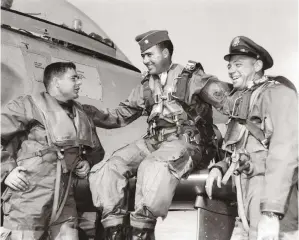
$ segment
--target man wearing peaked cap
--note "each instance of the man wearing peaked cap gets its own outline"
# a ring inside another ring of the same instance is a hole
[[[234,89],[228,96],[223,97],[221,106],[216,106],[223,113],[229,115],[230,119],[223,147],[227,154],[231,153],[232,162],[225,159],[215,164],[212,168],[206,183],[207,194],[212,197],[212,186],[214,181],[226,183],[232,173],[236,175],[234,179],[238,191],[244,196],[238,195],[239,217],[232,235],[231,240],[247,239],[258,240],[298,239],[298,115],[297,94],[294,85],[287,79],[281,76],[271,77],[264,75],[264,70],[271,68],[273,64],[273,59],[265,49],[248,38],[243,36],[238,36],[232,40],[229,49],[229,53],[223,57],[228,63],[228,73],[233,83]]]
[[[252,57],[258,60],[264,61],[263,62],[263,70],[270,69],[273,65],[273,60],[271,56],[268,52],[268,51],[254,42],[250,39],[244,36],[240,36],[235,38],[232,40],[229,50],[229,54],[225,55],[224,58],[227,61],[229,61],[230,57],[236,55],[243,55]]]
[[[95,168],[95,173],[90,175],[89,180],[95,206],[103,210],[102,221],[108,239],[125,239],[124,232],[128,215],[126,198],[128,179],[137,175],[135,202],[135,210],[130,215],[130,223],[132,231],[130,240],[140,239],[145,240],[154,239],[154,231],[157,217],[165,218],[172,201],[175,190],[181,179],[189,174],[191,170],[207,164],[215,155],[214,133],[212,123],[212,107],[198,98],[192,98],[188,82],[192,73],[200,75],[204,73],[201,64],[190,61],[186,68],[178,64],[172,63],[173,45],[166,31],[154,30],[135,37],[140,47],[143,62],[149,71],[140,84],[132,91],[127,100],[123,102],[114,110],[93,110],[94,120],[97,126],[105,125],[113,128],[125,126],[140,117],[144,113],[148,115],[148,130],[145,137],[116,151],[108,161]]]

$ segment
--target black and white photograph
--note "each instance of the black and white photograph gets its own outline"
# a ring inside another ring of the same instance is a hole
[[[298,209],[298,87],[299,9],[298,0],[1,0],[1,128],[1,207],[0,240],[299,240]]]

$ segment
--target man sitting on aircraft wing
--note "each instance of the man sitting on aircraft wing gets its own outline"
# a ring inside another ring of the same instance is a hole
[[[173,45],[166,31],[150,31],[135,37],[140,46],[143,62],[148,69],[148,72],[141,82],[131,93],[126,101],[121,102],[117,109],[102,111],[90,106],[84,106],[84,110],[92,115],[96,126],[107,128],[116,128],[125,126],[143,115],[147,115],[148,129],[146,136],[118,150],[106,161],[97,165],[94,169],[89,179],[94,205],[102,211],[102,223],[105,229],[106,239],[125,239],[125,235],[129,235],[129,239],[154,239],[154,231],[156,223],[158,217],[165,218],[172,201],[176,188],[182,178],[187,176],[194,169],[209,162],[215,156],[216,150],[212,116],[212,106],[200,100],[198,96],[193,94],[192,83],[194,77],[200,78],[204,73],[201,64],[190,61],[185,68],[178,64],[172,63]],[[137,177],[135,201],[135,210],[131,213],[129,218],[127,198],[128,178]],[[228,91],[227,85],[218,85],[224,87],[224,91]],[[129,224],[131,233],[126,231]]]
[[[81,105],[73,99],[78,98],[78,92],[82,83],[76,72],[76,66],[72,63],[57,62],[49,65],[45,68],[43,79],[46,91],[35,95],[23,96],[9,103],[1,115],[1,143],[3,147],[1,154],[1,181],[7,187],[2,196],[2,205],[4,216],[3,227],[0,228],[1,239],[22,240],[33,240],[60,239],[79,240],[76,228],[77,220],[76,204],[73,193],[73,185],[77,177],[86,178],[92,165],[100,161],[105,155],[92,121],[84,111]]]

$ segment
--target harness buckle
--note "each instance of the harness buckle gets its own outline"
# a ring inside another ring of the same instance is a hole
[[[192,71],[194,70],[196,66],[196,62],[189,60],[185,68],[186,70],[191,72]]]
[[[234,103],[231,115],[230,114],[230,118],[238,118],[239,114],[239,107],[241,103],[242,99],[242,96],[239,96],[234,102]]]
[[[197,134],[192,137],[190,137],[190,141],[191,143],[196,142],[194,143],[199,144],[200,143],[198,138],[196,137],[197,135]]]
[[[148,130],[149,134],[151,137],[155,135],[156,133],[156,129],[155,131],[156,125],[156,123],[154,119],[153,122],[149,124],[149,126]]]
[[[268,138],[265,138],[265,139],[261,141],[261,143],[265,149],[268,149],[269,142]]]
[[[160,141],[164,141],[165,129],[160,129],[158,133],[158,140]]]
[[[35,152],[35,156],[40,157],[44,156],[43,155],[41,150],[39,150]]]
[[[65,159],[64,158],[64,149],[62,148],[59,150],[57,150],[57,156],[59,160]]]
[[[161,94],[157,94],[155,95],[154,96],[154,100],[155,104],[157,104],[161,102],[162,101],[162,97]]]

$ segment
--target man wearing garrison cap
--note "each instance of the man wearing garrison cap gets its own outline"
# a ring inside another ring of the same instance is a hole
[[[211,198],[213,182],[217,180],[218,187],[226,183],[230,176],[235,175],[234,180],[236,185],[239,217],[236,222],[231,239],[236,240],[242,239],[259,240],[298,239],[298,110],[296,89],[290,81],[282,76],[272,77],[264,75],[264,71],[273,66],[273,60],[271,56],[265,49],[248,38],[240,35],[232,40],[229,49],[229,53],[223,57],[228,63],[228,72],[234,87],[233,91],[227,96],[223,95],[216,107],[222,112],[229,115],[230,119],[223,147],[232,156],[215,164],[212,168],[206,183],[207,194]]]
[[[131,235],[129,239],[154,239],[154,231],[157,217],[165,218],[172,201],[175,190],[182,177],[187,177],[191,170],[209,162],[215,156],[214,133],[212,123],[212,109],[210,105],[192,97],[188,93],[192,92],[187,86],[188,76],[196,69],[198,74],[203,74],[203,69],[200,63],[190,62],[189,70],[183,73],[184,66],[172,63],[173,46],[167,31],[150,31],[135,37],[140,47],[143,62],[149,71],[139,85],[132,91],[127,100],[121,103],[116,109],[104,111],[96,109],[91,109],[96,125],[113,128],[125,126],[144,114],[148,115],[148,132],[145,137],[114,152],[108,161],[97,166],[95,173],[90,175],[89,182],[95,206],[103,210],[102,221],[108,239],[125,239],[124,230],[130,216]],[[128,216],[128,207],[126,199],[127,193],[128,179],[137,175],[135,202],[135,210]],[[182,101],[189,98],[193,100],[183,105]],[[185,112],[185,105],[193,112]]]

